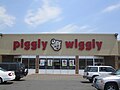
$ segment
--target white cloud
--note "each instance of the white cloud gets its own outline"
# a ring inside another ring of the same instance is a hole
[[[59,20],[60,17],[61,19],[60,14],[62,13],[61,8],[58,8],[60,7],[50,5],[50,0],[42,0],[43,2],[43,4],[41,8],[38,8],[36,12],[33,10],[28,10],[27,14],[25,18],[25,21],[28,25],[35,26],[48,22],[52,20],[54,21],[55,20]]]
[[[3,28],[7,26],[10,27],[12,27],[15,21],[15,17],[8,14],[5,8],[1,6],[0,7],[0,28]]]
[[[88,25],[80,26],[73,24],[69,24],[55,31],[52,32],[57,33],[91,33],[95,31],[97,29],[93,28],[92,28],[89,26]]]
[[[117,9],[120,9],[120,3],[112,5],[111,5],[105,8],[102,12],[104,13],[111,12]]]

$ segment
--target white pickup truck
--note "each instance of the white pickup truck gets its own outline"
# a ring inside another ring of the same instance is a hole
[[[93,82],[93,79],[97,76],[103,76],[108,75],[116,71],[115,70],[112,66],[87,66],[84,71],[83,79],[84,78],[85,78],[89,80],[91,82]]]

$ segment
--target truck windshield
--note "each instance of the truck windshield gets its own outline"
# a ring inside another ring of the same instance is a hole
[[[0,70],[5,71],[6,71],[6,70],[0,67]]]
[[[98,68],[96,67],[86,67],[84,71],[85,72],[97,72],[98,70]]]
[[[119,70],[115,70],[117,71],[112,74],[119,75],[120,75],[120,69],[117,69]]]

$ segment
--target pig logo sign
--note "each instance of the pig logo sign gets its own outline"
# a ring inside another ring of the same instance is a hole
[[[58,40],[53,38],[54,39],[51,39],[50,45],[54,51],[59,51],[61,49],[62,45],[62,40]]]

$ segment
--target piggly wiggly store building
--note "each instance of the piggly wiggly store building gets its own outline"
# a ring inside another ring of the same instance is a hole
[[[117,69],[120,68],[120,42],[117,38],[118,34],[54,34],[56,33],[52,34],[47,33],[49,34],[0,34],[0,62],[19,62],[24,63],[26,67],[32,70],[34,70],[34,73],[38,73],[43,74],[47,73],[48,74],[52,74],[56,73],[61,74],[80,74],[79,70],[83,70],[86,66],[91,65],[110,65]]]

